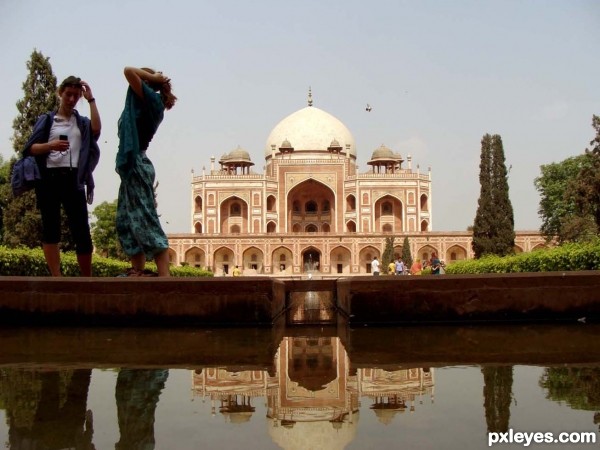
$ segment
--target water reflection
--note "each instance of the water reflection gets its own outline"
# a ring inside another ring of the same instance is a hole
[[[422,402],[425,397],[433,397],[434,378],[432,369],[413,368],[391,371],[373,368],[358,369],[351,373],[348,356],[339,338],[333,337],[285,337],[275,357],[275,374],[271,377],[267,371],[230,371],[220,368],[206,368],[195,371],[193,378],[194,395],[210,398],[212,415],[218,410],[229,422],[240,423],[248,421],[254,412],[253,399],[266,397],[269,433],[275,443],[285,449],[302,448],[344,448],[354,437],[358,420],[359,398],[363,398],[371,402],[371,409],[382,423],[389,424],[397,413],[407,410],[414,411],[416,398]]]
[[[487,432],[505,432],[509,430],[510,406],[512,398],[513,366],[502,366],[498,367],[492,366],[482,368],[482,372],[484,379],[484,403],[487,428]]]
[[[164,387],[168,376],[168,370],[164,369],[157,370],[135,369],[121,369],[118,374],[116,386],[116,399],[119,429],[121,438],[114,448],[118,450],[133,449],[154,449],[155,440],[154,433],[155,412],[160,394]]]
[[[386,358],[383,365],[351,362],[343,340],[335,336],[310,336],[281,338],[271,364],[260,366],[247,365],[246,345],[240,348],[240,360],[233,357],[231,363],[190,367],[191,379],[187,377],[187,388],[192,390],[192,398],[208,406],[190,415],[194,424],[221,416],[228,425],[247,426],[258,421],[268,429],[263,433],[272,444],[284,449],[309,448],[338,449],[374,443],[377,433],[371,433],[370,441],[360,436],[361,430],[378,425],[399,433],[402,428],[406,439],[407,426],[422,428],[427,424],[427,434],[440,433],[448,420],[448,411],[460,410],[461,394],[450,393],[453,384],[459,389],[462,376],[455,374],[452,381],[444,383],[444,377],[451,376],[447,369],[409,366],[392,362],[392,357]],[[4,409],[8,431],[7,448],[22,450],[81,449],[107,448],[106,421],[94,423],[94,416],[108,414],[88,406],[92,368],[52,367],[46,363],[34,368],[28,363],[14,366],[4,364],[0,372],[0,409]],[[111,369],[115,382],[99,395],[110,398],[115,412],[110,418],[117,428],[117,436],[109,442],[117,450],[166,448],[157,444],[159,418],[157,414],[171,378],[168,368],[138,367]],[[514,411],[519,413],[515,391],[515,367],[511,364],[483,364],[477,367],[469,367],[469,374],[475,373],[480,381],[481,397],[479,409],[472,414],[481,420],[472,421],[466,435],[485,443],[485,432],[503,432],[515,427]],[[596,429],[600,416],[600,367],[562,367],[541,368],[529,390],[537,383],[549,401],[568,405],[572,410],[592,411],[586,423]],[[435,405],[443,417],[436,420],[433,407],[437,386],[440,382],[447,388]],[[182,437],[168,448],[196,448]],[[174,413],[162,430],[169,428],[178,417]],[[429,448],[442,447],[443,441],[436,441]],[[229,448],[225,436],[220,435],[224,448]],[[249,442],[247,448],[260,448],[264,443],[253,446]],[[181,405],[190,398],[177,397]]]
[[[27,450],[36,449],[60,449],[73,448],[86,450],[95,448],[92,443],[93,433],[93,424],[92,413],[86,409],[87,398],[90,381],[91,370],[32,371],[16,369],[3,369],[0,378],[2,401],[7,412],[7,421],[10,425],[9,444],[11,449]]]
[[[564,368],[547,368],[539,382],[540,386],[547,390],[547,398],[554,401],[567,403],[571,408],[590,411],[595,411],[594,418],[594,424],[598,424],[600,429],[600,368],[562,367]]]

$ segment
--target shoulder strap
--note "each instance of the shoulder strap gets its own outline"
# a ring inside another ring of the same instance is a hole
[[[46,113],[46,122],[44,131],[45,133],[46,139],[49,139],[49,135],[51,130],[52,122],[52,117],[50,113]]]

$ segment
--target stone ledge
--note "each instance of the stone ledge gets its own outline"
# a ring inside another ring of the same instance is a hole
[[[349,325],[384,325],[418,323],[454,323],[540,321],[575,321],[579,319],[589,321],[600,319],[600,271],[582,271],[578,272],[554,272],[505,274],[380,277],[376,280],[371,277],[360,277],[339,280],[337,286],[338,306],[348,320]]]

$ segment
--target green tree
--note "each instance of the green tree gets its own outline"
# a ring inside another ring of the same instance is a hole
[[[124,260],[128,259],[123,251],[118,239],[116,227],[117,199],[112,202],[103,202],[95,208],[92,214],[96,220],[91,224],[91,233],[96,253],[106,257]]]
[[[514,253],[515,240],[514,221],[514,213],[509,194],[508,177],[502,140],[500,135],[493,135],[492,140],[492,192],[495,208],[495,218],[494,222],[496,231],[496,238],[494,244],[494,254],[502,256],[508,255]]]
[[[541,175],[534,180],[534,184],[540,195],[540,201],[538,212],[542,220],[540,230],[549,241],[555,238],[560,242],[577,241],[582,235],[589,234],[585,230],[594,229],[593,218],[588,213],[582,217],[579,215],[575,199],[572,195],[566,195],[570,192],[569,185],[585,167],[590,167],[591,163],[589,155],[584,154],[568,158],[560,162],[540,166]]]
[[[478,206],[473,227],[473,240],[472,245],[476,258],[488,253],[493,253],[492,248],[494,209],[492,191],[491,168],[492,164],[491,157],[491,135],[487,134],[483,136],[481,143],[480,170],[479,176],[480,186],[480,195],[478,201]]]
[[[16,102],[16,106],[19,113],[13,121],[13,127],[14,133],[12,138],[14,151],[19,152],[22,150],[32,131],[34,125],[40,115],[46,112],[56,110],[59,105],[57,94],[57,80],[54,74],[48,57],[44,57],[42,53],[34,49],[26,65],[29,72],[27,78],[22,84],[22,88],[24,92],[24,97]]]
[[[16,102],[18,114],[13,121],[13,135],[12,139],[14,152],[21,152],[27,141],[39,116],[49,111],[56,110],[58,106],[57,89],[57,83],[48,57],[44,57],[42,53],[34,49],[27,64],[28,75],[22,86],[24,97]],[[6,185],[0,191],[1,200],[4,204],[3,215],[3,242],[9,246],[24,245],[30,247],[39,246],[41,241],[41,216],[36,207],[35,195],[32,191],[16,198],[12,197],[10,186]],[[67,232],[62,240],[64,249],[72,249],[72,240]],[[63,226],[62,230],[67,230],[67,226]],[[14,163],[14,159],[11,164],[11,170]]]
[[[481,140],[480,183],[480,196],[478,200],[478,207],[473,226],[473,248],[476,259],[486,254],[493,254],[503,256],[513,252],[515,235],[514,228],[514,215],[512,205],[510,201],[504,152],[501,137],[496,135],[485,134]]]
[[[388,274],[388,267],[390,263],[394,260],[394,237],[387,237],[385,243],[385,247],[382,256],[380,271],[381,274]]]
[[[402,254],[401,256],[406,268],[405,270],[408,271],[412,265],[413,261],[411,252],[410,247],[408,236],[405,236],[404,239],[402,247]]]
[[[600,116],[594,115],[592,119],[592,125],[596,132],[596,136],[590,143],[592,149],[586,149],[585,154],[589,164],[583,166],[575,179],[570,184],[566,195],[575,202],[577,213],[579,217],[584,217],[591,216],[596,226],[596,234],[600,234]]]

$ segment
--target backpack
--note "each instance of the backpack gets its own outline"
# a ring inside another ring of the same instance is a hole
[[[36,184],[37,180],[41,179],[40,171],[35,156],[24,156],[22,151],[22,156],[13,166],[11,177],[11,184],[13,196],[17,197],[34,188]],[[52,123],[50,114],[46,114],[45,135],[49,135]]]

